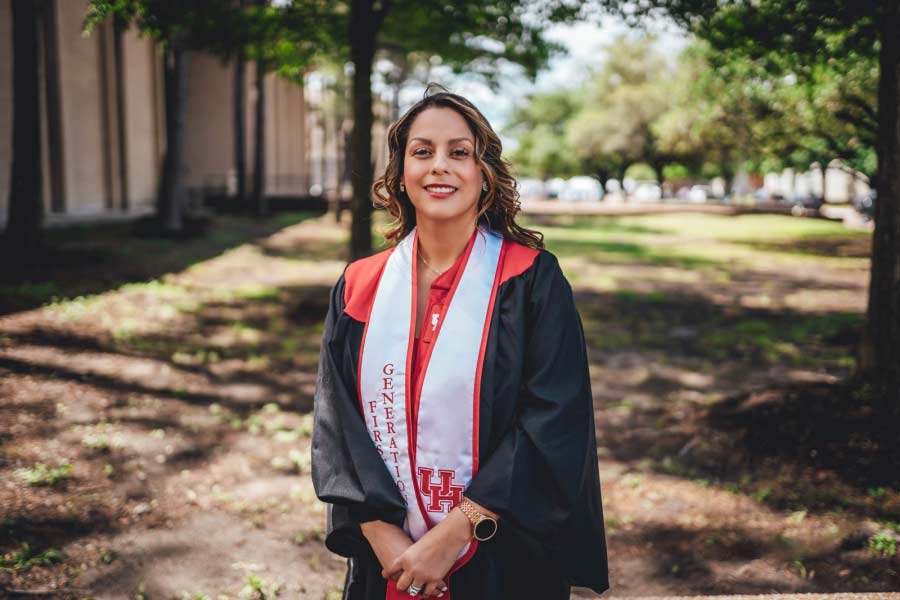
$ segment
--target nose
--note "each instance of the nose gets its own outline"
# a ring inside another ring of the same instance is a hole
[[[432,173],[444,173],[448,171],[446,157],[441,153],[436,152],[432,163],[431,170]]]

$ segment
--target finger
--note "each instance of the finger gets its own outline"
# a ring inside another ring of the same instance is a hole
[[[399,559],[395,559],[391,564],[382,570],[382,577],[385,579],[396,579],[402,570],[402,565]]]
[[[443,585],[441,581],[434,581],[428,583],[425,587],[422,593],[423,597],[432,597],[437,596]]]
[[[428,583],[427,589],[433,592],[434,597],[443,597],[448,590],[447,584],[442,580],[439,580]]]
[[[406,593],[410,585],[413,584],[413,578],[411,574],[405,571],[401,575],[397,580],[396,585],[397,589],[402,593]]]

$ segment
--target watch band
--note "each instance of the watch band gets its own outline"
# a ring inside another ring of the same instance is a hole
[[[473,536],[479,541],[486,541],[493,537],[497,530],[498,526],[497,521],[493,518],[480,512],[464,495],[458,506],[463,513],[469,520],[472,526]]]

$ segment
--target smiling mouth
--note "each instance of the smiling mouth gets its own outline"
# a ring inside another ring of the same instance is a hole
[[[452,186],[442,185],[428,185],[424,188],[430,192],[443,194],[455,192],[457,188]]]

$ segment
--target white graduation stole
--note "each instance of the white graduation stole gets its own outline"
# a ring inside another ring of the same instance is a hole
[[[415,399],[412,378],[412,346],[415,342],[415,303],[416,229],[409,233],[395,248],[386,262],[364,332],[359,361],[359,395],[362,413],[370,435],[407,504],[407,517],[403,528],[417,541],[434,525],[443,520],[458,502],[477,470],[478,450],[478,410],[480,371],[489,324],[489,312],[495,293],[502,238],[487,228],[479,227],[474,244],[456,288],[450,291],[449,305],[433,339],[430,360],[422,365],[425,370],[417,412],[417,423],[409,423],[409,406]],[[473,544],[469,544],[459,555],[464,556]]]

